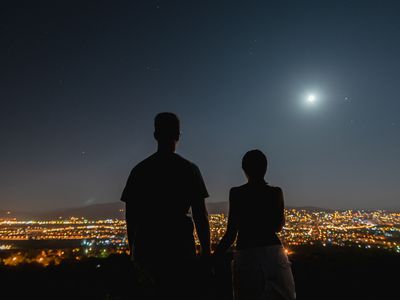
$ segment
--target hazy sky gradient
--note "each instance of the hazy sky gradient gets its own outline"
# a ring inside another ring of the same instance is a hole
[[[178,152],[200,166],[211,196],[208,201],[225,201],[230,187],[245,182],[240,166],[242,156],[248,149],[259,148],[267,154],[270,163],[267,181],[284,189],[287,205],[338,208],[371,208],[400,209],[400,96],[400,2],[394,1],[145,1],[29,1],[0,5],[0,209],[43,210],[97,203],[118,201],[128,173],[134,165],[154,151],[153,118],[158,111],[174,111],[181,117],[182,137]],[[317,100],[313,105],[305,104],[307,93],[315,93]]]

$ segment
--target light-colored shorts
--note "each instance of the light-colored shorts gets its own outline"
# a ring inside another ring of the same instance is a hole
[[[290,300],[296,299],[295,286],[291,268],[291,264],[282,245],[273,245],[262,247],[253,248],[237,251],[234,255],[234,259],[232,263],[232,267],[234,294],[235,300]]]

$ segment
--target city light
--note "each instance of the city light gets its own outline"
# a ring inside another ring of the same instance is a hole
[[[44,266],[59,264],[63,259],[68,259],[80,260],[84,257],[106,257],[111,254],[128,254],[128,250],[125,221],[117,219],[95,220],[89,220],[82,218],[72,218],[64,220],[30,220],[4,219],[0,220],[0,263],[11,266],[15,266],[22,263],[35,263]],[[287,254],[292,254],[291,246],[310,245],[327,247],[328,246],[355,247],[367,249],[383,249],[400,254],[400,212],[354,210],[340,211],[313,211],[293,209],[289,209],[285,211],[286,224],[279,236],[285,247]],[[213,246],[217,244],[225,233],[228,218],[223,214],[210,214],[211,241]],[[60,242],[68,245],[55,249],[29,249],[19,246],[23,243],[35,242],[39,243],[51,241],[54,245]],[[161,227],[159,235],[165,234]],[[196,242],[199,247],[199,243],[196,236]]]

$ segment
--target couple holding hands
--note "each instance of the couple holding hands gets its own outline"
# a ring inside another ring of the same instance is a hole
[[[289,260],[276,233],[285,225],[283,192],[279,187],[270,186],[264,179],[267,168],[267,157],[259,150],[253,150],[246,153],[242,160],[242,168],[247,178],[247,183],[241,186],[231,188],[229,195],[229,213],[226,233],[211,254],[209,221],[204,199],[209,196],[198,167],[174,152],[180,137],[180,121],[174,113],[159,113],[155,118],[154,138],[158,141],[158,151],[135,166],[129,176],[121,198],[126,204],[126,218],[129,244],[132,256],[137,264],[153,278],[154,297],[158,299],[166,299],[170,297],[177,299],[197,299],[207,287],[194,263],[196,256],[194,233],[195,227],[200,243],[200,254],[202,258],[212,256],[216,258],[221,257],[237,241],[232,261],[233,293],[235,300],[276,299],[288,300],[295,299],[295,288]],[[205,264],[208,259],[200,259]]]

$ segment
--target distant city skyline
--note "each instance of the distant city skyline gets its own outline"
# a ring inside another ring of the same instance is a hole
[[[246,151],[257,148],[265,152],[269,160],[268,182],[282,187],[287,206],[309,206],[338,209],[385,209],[400,210],[400,103],[399,99],[400,41],[400,3],[396,1],[234,1],[187,1],[179,2],[151,1],[86,1],[78,5],[65,1],[46,1],[3,4],[0,13],[0,141],[0,209],[23,211],[44,211],[118,201],[128,175],[134,165],[155,151],[156,146],[153,136],[153,118],[160,111],[176,112],[182,121],[182,136],[177,152],[197,164],[202,172],[212,202],[227,201],[229,188],[246,182],[241,170],[241,159]]]
[[[349,211],[338,212],[330,211],[285,209],[286,224],[279,236],[286,247],[306,245],[325,246],[356,247],[370,249],[383,249],[400,253],[399,236],[400,212],[391,212],[373,211],[369,212]],[[126,224],[123,217],[115,218],[93,218],[67,217],[45,219],[11,219],[0,220],[0,242],[5,250],[20,250],[21,243],[34,241],[38,242],[49,241],[55,245],[60,242],[71,241],[70,248],[82,247],[81,251],[74,251],[75,256],[97,252],[97,255],[106,254],[102,251],[122,254],[127,250],[126,229]],[[225,232],[227,224],[227,216],[223,214],[210,214],[211,242],[213,246],[217,245]],[[16,265],[24,261],[24,255],[18,252],[19,261],[13,260],[15,252],[5,264]],[[60,254],[59,258],[67,258]],[[158,234],[153,237],[158,240]],[[161,229],[159,235],[164,234]],[[38,263],[37,259],[32,262]],[[198,238],[196,244],[199,245]]]

